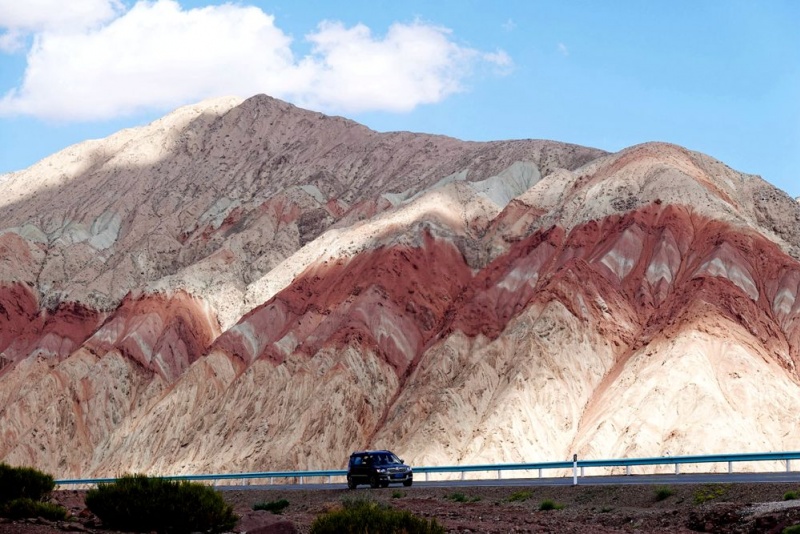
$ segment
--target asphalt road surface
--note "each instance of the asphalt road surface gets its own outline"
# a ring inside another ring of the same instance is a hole
[[[578,485],[626,485],[630,484],[647,485],[697,484],[726,483],[791,483],[800,482],[800,471],[787,472],[711,474],[703,473],[643,475],[588,476],[578,478]],[[420,480],[414,480],[414,486],[425,487],[465,488],[487,486],[511,487],[528,486],[562,486],[573,485],[573,477],[541,478],[522,478],[424,481],[424,475],[420,475]],[[346,488],[346,482],[335,482],[329,483],[227,485],[216,486],[220,490],[316,490]],[[369,486],[358,486],[363,489]]]

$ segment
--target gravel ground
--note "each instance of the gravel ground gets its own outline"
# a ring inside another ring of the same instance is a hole
[[[656,486],[488,487],[446,489],[424,487],[346,490],[336,489],[317,491],[295,490],[227,490],[222,493],[242,518],[234,531],[263,534],[274,533],[308,532],[315,516],[339,508],[345,500],[369,499],[436,520],[450,532],[506,533],[519,532],[598,533],[644,532],[657,534],[699,532],[732,533],[781,533],[786,527],[800,523],[800,500],[785,501],[786,492],[800,490],[797,484],[735,484],[679,485],[665,486],[672,493],[659,501]],[[83,505],[83,491],[54,492],[53,499],[68,508],[74,517],[70,522],[52,523],[37,519],[15,522],[0,522],[0,534],[50,534],[61,531],[109,533]],[[253,504],[286,499],[290,504],[281,515],[252,510]],[[544,500],[551,500],[564,508],[546,511],[538,509]]]

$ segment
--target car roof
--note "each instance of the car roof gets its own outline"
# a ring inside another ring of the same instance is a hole
[[[363,451],[356,451],[351,454],[351,456],[367,454],[384,453],[388,453],[393,454],[391,451],[387,450],[367,450]]]

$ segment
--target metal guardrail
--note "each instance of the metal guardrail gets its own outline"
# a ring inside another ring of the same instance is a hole
[[[693,464],[727,463],[729,473],[733,473],[733,464],[743,462],[785,461],[786,472],[791,472],[791,461],[800,459],[800,451],[790,452],[732,454],[655,457],[589,460],[574,459],[569,461],[446,466],[433,466],[413,467],[415,474],[424,474],[427,481],[429,473],[460,473],[462,478],[467,472],[493,472],[497,474],[496,478],[502,478],[503,471],[538,471],[540,479],[544,470],[572,469],[575,483],[577,483],[578,469],[583,477],[585,468],[610,467],[625,467],[629,476],[631,466],[674,465],[676,474],[680,474],[680,465]],[[346,477],[347,470],[311,470],[309,471],[274,471],[243,473],[187,475],[169,475],[160,478],[176,480],[203,481],[243,480],[262,479],[267,480],[280,479],[298,479],[302,485],[306,478],[316,477],[327,478],[330,483],[333,477]],[[115,482],[116,478],[95,478],[91,479],[64,479],[55,481],[58,486],[77,485],[92,485]]]

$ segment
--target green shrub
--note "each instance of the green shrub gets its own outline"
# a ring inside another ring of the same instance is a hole
[[[696,491],[694,495],[694,500],[695,504],[702,504],[708,501],[716,499],[723,496],[727,491],[727,487],[725,486],[715,484],[706,486]]]
[[[130,531],[153,531],[179,533],[203,531],[217,532],[231,529],[238,519],[231,506],[226,503],[219,492],[208,486],[193,482],[153,478],[142,475],[125,475],[113,483],[103,484],[88,492],[85,500],[88,508],[100,518],[106,528]]]
[[[796,491],[789,491],[784,494],[784,500],[797,500],[800,496],[800,492]]]
[[[394,490],[391,496],[394,499],[402,498],[405,497],[406,493],[398,490]]]
[[[281,514],[285,508],[289,506],[289,501],[285,499],[279,499],[281,500],[267,502],[257,503],[253,505],[253,510],[263,510],[272,512],[274,514]]]
[[[533,496],[532,491],[528,490],[520,490],[511,494],[508,499],[509,502],[522,502],[528,500]]]
[[[657,488],[655,493],[656,501],[662,501],[673,495],[674,491],[670,488],[666,486],[662,486]]]
[[[539,510],[545,511],[556,510],[560,510],[564,508],[564,505],[557,503],[552,500],[547,499],[540,503]]]
[[[4,463],[0,463],[0,504],[6,503],[13,500],[26,498],[35,501],[41,501],[45,499],[55,487],[54,478],[50,475],[29,467],[12,467]]]
[[[800,524],[796,525],[795,525],[787,527],[782,531],[782,534],[800,534]]]
[[[341,510],[334,511],[318,516],[311,525],[310,534],[364,534],[373,533],[396,534],[444,534],[445,530],[434,518],[429,521],[418,517],[405,510],[397,510],[369,501],[354,501],[343,503],[345,507]]]
[[[366,506],[379,506],[379,504],[370,497],[364,498],[358,497],[356,498],[343,498],[341,501],[343,508],[348,509],[354,509]]]
[[[469,497],[462,493],[454,493],[446,496],[446,498],[455,502],[459,502],[463,503],[480,501],[480,497]]]
[[[0,511],[0,515],[12,519],[18,519],[40,517],[53,521],[65,520],[69,514],[66,509],[55,504],[36,501],[29,498],[21,498],[10,501],[4,505]]]

